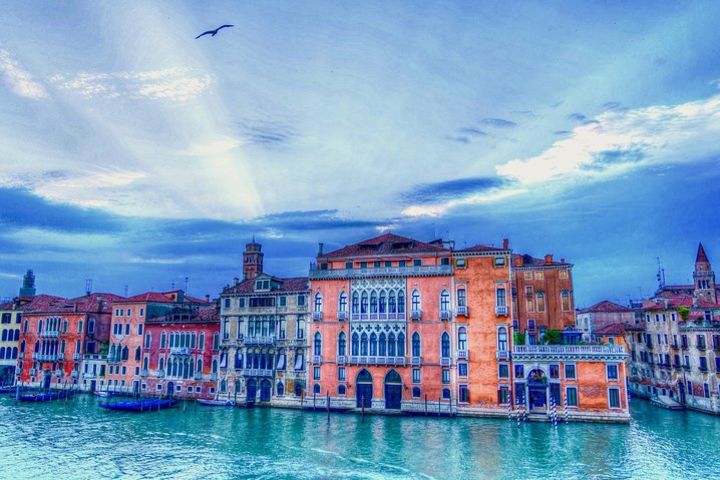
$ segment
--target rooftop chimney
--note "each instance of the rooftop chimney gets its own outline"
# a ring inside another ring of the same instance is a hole
[[[523,260],[522,256],[518,255],[518,256],[514,258],[514,266],[519,267],[523,266]]]
[[[544,258],[544,261],[546,265],[549,265],[553,263],[553,255],[551,254],[546,254]]]
[[[211,295],[207,294],[205,296],[205,300],[208,304],[210,301],[210,296]]]
[[[319,245],[318,252],[317,256],[320,257],[323,255],[323,250],[324,244],[321,242],[319,242]]]
[[[233,285],[236,286],[239,284],[239,279],[238,277],[234,277],[233,281]]]
[[[503,250],[508,250],[509,248],[509,239],[505,238],[503,240]]]

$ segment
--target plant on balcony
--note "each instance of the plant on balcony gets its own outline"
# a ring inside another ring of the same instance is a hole
[[[542,339],[543,343],[550,345],[557,345],[561,344],[562,340],[561,330],[548,330],[543,334]]]
[[[685,306],[681,306],[677,308],[678,314],[679,314],[683,321],[687,321],[690,312],[690,308]]]
[[[514,332],[514,345],[525,345],[526,341],[526,336],[524,333],[515,331],[517,332]]]

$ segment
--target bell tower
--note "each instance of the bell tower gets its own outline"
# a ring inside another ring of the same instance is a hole
[[[253,279],[263,272],[263,258],[264,254],[260,251],[262,247],[260,243],[255,242],[254,236],[252,242],[246,244],[246,248],[243,254],[243,276],[244,280]]]
[[[35,281],[35,277],[32,269],[27,271],[23,279],[23,284],[19,291],[19,296],[28,296],[32,297],[36,294]]]
[[[712,270],[710,262],[704,249],[702,243],[699,243],[695,264],[695,269],[693,274],[694,284],[694,296],[698,299],[713,303],[717,303],[717,296],[715,280],[715,275]]]

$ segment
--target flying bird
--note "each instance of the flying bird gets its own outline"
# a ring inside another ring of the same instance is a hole
[[[228,24],[224,24],[226,25],[222,25],[214,30],[209,30],[202,33],[196,37],[194,38],[196,39],[209,34],[214,37],[218,32],[220,30],[224,28],[230,27],[234,27],[234,25]]]

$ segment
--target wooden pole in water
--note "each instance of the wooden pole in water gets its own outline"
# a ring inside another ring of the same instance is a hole
[[[362,421],[364,424],[365,414],[365,408],[364,395],[362,395],[361,398],[361,411]]]
[[[428,405],[427,394],[425,394],[424,397],[424,404],[425,414],[427,417],[428,411]]]
[[[441,414],[441,410],[440,412],[441,406],[441,399],[442,398],[438,397],[438,418]]]
[[[330,402],[329,389],[327,392],[327,418],[328,424],[330,421]]]

